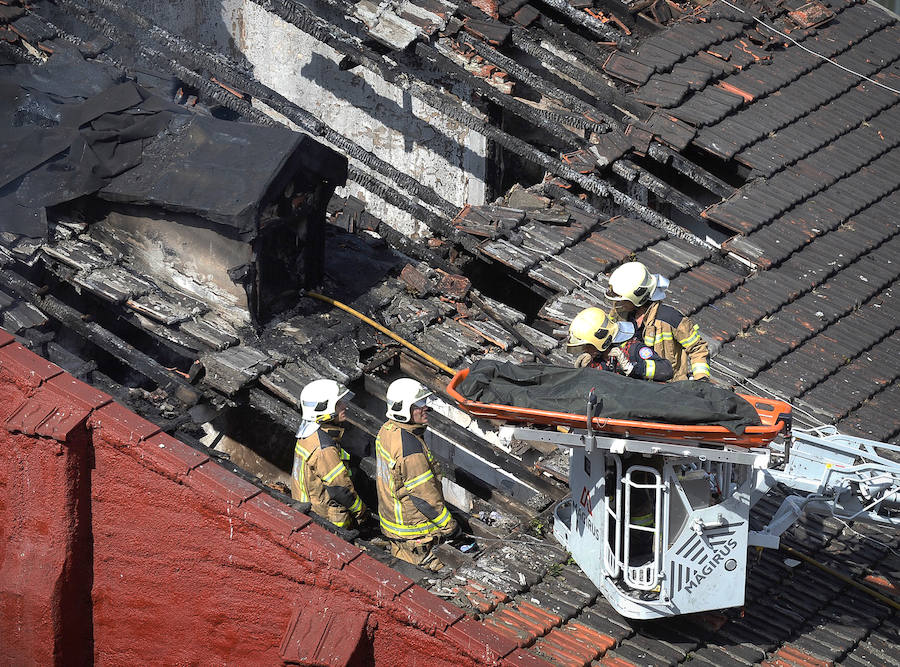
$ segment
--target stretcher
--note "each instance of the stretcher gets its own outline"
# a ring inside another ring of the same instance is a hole
[[[791,406],[783,401],[743,394],[736,394],[753,405],[760,419],[760,426],[748,426],[742,434],[736,434],[721,426],[694,424],[685,425],[644,421],[594,417],[592,423],[593,431],[627,437],[685,441],[699,443],[740,446],[749,448],[764,447],[780,433],[790,433]],[[468,376],[469,368],[457,371],[447,387],[447,393],[457,402],[460,409],[475,417],[502,421],[507,423],[558,426],[580,429],[587,429],[587,409],[584,414],[567,413],[481,402],[470,400],[459,393],[458,386]]]

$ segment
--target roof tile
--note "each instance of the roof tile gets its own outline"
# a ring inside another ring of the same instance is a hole
[[[310,517],[265,493],[260,493],[242,503],[236,513],[240,516],[269,530],[282,537],[286,537],[292,533],[303,528],[312,521]],[[403,575],[393,573],[398,577]]]
[[[191,487],[217,496],[230,505],[239,505],[260,493],[260,489],[254,485],[242,479],[216,462],[208,460],[189,473],[187,483]]]
[[[361,554],[361,550],[347,542],[313,522],[292,533],[290,537],[293,549],[305,558],[312,561],[325,561],[330,568],[341,569]]]
[[[472,655],[485,662],[494,661],[509,655],[518,648],[515,642],[505,637],[499,635],[494,631],[483,624],[469,619],[463,619],[450,626],[442,635],[463,647]]]
[[[107,397],[89,387],[87,388],[100,396],[95,396],[94,401],[101,405],[93,414],[91,418],[91,423],[94,428],[102,428],[107,433],[115,435],[123,444],[140,442],[160,432],[160,428],[156,425],[141,417],[118,403],[108,402],[101,404]],[[77,383],[78,381],[68,375],[60,379],[63,383],[67,377]],[[73,382],[71,386],[75,386]]]
[[[0,348],[0,372],[5,374],[17,381],[24,382],[30,386],[34,387],[64,372],[60,367],[38,356],[18,343],[8,343]]]
[[[190,471],[209,460],[207,456],[163,432],[159,432],[143,441],[142,446],[143,458],[173,477],[188,475]]]

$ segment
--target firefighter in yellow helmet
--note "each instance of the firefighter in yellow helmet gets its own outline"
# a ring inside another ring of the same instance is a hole
[[[380,523],[382,531],[391,543],[392,554],[399,559],[437,571],[444,566],[432,552],[432,548],[458,531],[457,523],[451,516],[445,504],[433,457],[423,438],[427,423],[428,399],[433,393],[417,381],[409,378],[400,378],[389,385],[386,396],[388,421],[382,426],[376,438],[377,486]]]
[[[662,303],[669,281],[659,274],[651,274],[641,262],[628,262],[617,268],[610,276],[606,298],[616,303],[609,315],[615,320],[632,322],[645,346],[650,347],[660,356],[671,362],[673,369],[673,381],[690,379],[699,380],[710,380],[708,344],[700,335],[698,326],[675,308]]]
[[[333,380],[321,379],[307,384],[301,392],[302,421],[297,433],[292,474],[292,495],[295,500],[311,503],[312,511],[341,528],[349,528],[364,521],[367,509],[355,490],[347,464],[349,456],[339,445],[344,429],[339,424],[346,418],[346,406],[354,395],[345,386]]]
[[[569,325],[568,351],[577,357],[575,363],[576,367],[591,367],[635,378],[664,382],[670,380],[673,374],[672,364],[634,337],[634,325],[627,321],[616,322],[610,318],[599,308],[591,307],[579,312]]]

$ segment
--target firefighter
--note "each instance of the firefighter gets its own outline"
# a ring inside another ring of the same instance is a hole
[[[319,379],[306,385],[300,393],[303,420],[298,430],[292,472],[292,497],[303,502],[310,502],[313,512],[342,528],[349,528],[364,522],[366,515],[366,508],[355,489],[347,466],[349,456],[339,445],[344,429],[340,424],[346,417],[346,406],[354,395],[345,386],[333,380]]]
[[[660,356],[671,362],[673,369],[672,380],[710,380],[709,355],[707,342],[700,336],[698,326],[676,309],[662,303],[669,280],[658,274],[651,274],[641,262],[628,262],[617,268],[610,276],[606,298],[616,303],[610,315],[613,319],[632,322],[645,346],[650,347]]]
[[[455,535],[458,529],[445,504],[433,456],[422,438],[427,425],[428,399],[433,393],[417,381],[409,378],[402,378],[390,383],[386,396],[388,421],[382,426],[376,438],[377,488],[380,524],[383,533],[391,543],[391,554],[402,560],[437,571],[444,565],[433,553],[432,549],[444,539]]]
[[[572,321],[569,327],[569,338],[567,344],[568,351],[577,356],[575,363],[576,367],[592,367],[636,378],[664,382],[670,380],[673,375],[672,364],[634,337],[634,325],[627,321],[616,322],[610,318],[599,308],[592,307],[580,311]]]

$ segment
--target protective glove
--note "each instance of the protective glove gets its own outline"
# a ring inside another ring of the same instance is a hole
[[[593,360],[593,356],[588,353],[583,353],[576,358],[575,363],[575,368],[583,368],[587,367],[591,364]]]
[[[634,363],[630,361],[624,351],[620,347],[616,347],[611,350],[610,354],[617,362],[623,373],[628,376],[632,375],[634,368]]]

